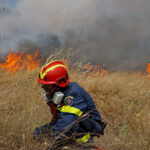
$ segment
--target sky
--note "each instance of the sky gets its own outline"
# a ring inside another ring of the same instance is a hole
[[[19,1],[20,0],[0,0],[0,6],[7,6],[5,7],[15,8],[17,4]]]
[[[149,28],[150,24],[150,0],[108,0],[110,1],[102,0],[32,0],[0,0],[0,8],[9,8],[8,12],[4,12],[0,11],[0,48],[1,54],[6,53],[11,49],[18,50],[29,50],[39,48],[43,55],[48,55],[57,48],[72,48],[78,53],[77,60],[87,56],[87,60],[96,64],[104,64],[106,67],[111,68],[124,65],[124,68],[131,68],[131,69],[143,67],[150,59],[150,49],[149,51],[150,43],[150,32]]]

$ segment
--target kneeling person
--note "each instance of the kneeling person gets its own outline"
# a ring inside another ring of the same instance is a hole
[[[63,63],[64,62],[58,61],[53,61],[43,66],[39,75],[38,82],[42,85],[43,91],[43,96],[51,110],[51,112],[53,116],[51,122],[39,128],[36,128],[34,132],[34,138],[36,138],[42,134],[48,134],[49,132],[53,132],[53,138],[64,135],[67,136],[74,134],[77,142],[85,143],[91,141],[93,134],[98,135],[103,134],[103,131],[107,124],[101,121],[101,117],[92,99],[88,93],[80,86],[77,83],[73,82],[69,82],[68,72],[67,72],[66,68]]]

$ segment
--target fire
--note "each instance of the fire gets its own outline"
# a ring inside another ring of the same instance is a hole
[[[93,66],[89,64],[88,64],[84,66],[84,70],[87,70],[91,68]]]
[[[102,65],[96,65],[96,66],[88,64],[86,65],[85,65],[83,69],[88,72],[88,76],[87,74],[88,79],[94,76],[96,76],[100,77],[104,76],[108,74],[108,71],[102,67],[100,66]]]
[[[2,62],[0,65],[0,68],[4,68],[5,69],[9,72],[12,72],[13,73],[20,70],[26,69],[30,71],[31,71],[38,67],[38,63],[40,62],[40,59],[37,59],[37,57],[39,53],[38,49],[34,54],[24,54],[24,52],[18,53],[12,53],[14,52],[8,53],[8,54],[3,64]]]
[[[147,70],[148,76],[150,79],[150,63],[147,64]]]

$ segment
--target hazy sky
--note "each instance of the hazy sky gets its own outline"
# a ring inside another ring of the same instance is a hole
[[[17,4],[19,0],[0,0],[0,6],[1,6],[14,7],[12,8],[16,7],[16,3]]]

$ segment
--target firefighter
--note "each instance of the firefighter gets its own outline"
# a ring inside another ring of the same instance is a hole
[[[93,134],[98,135],[103,134],[103,131],[106,126],[106,122],[102,122],[100,114],[99,114],[93,101],[89,94],[80,86],[77,83],[73,82],[69,82],[69,78],[67,70],[65,66],[62,61],[55,60],[43,66],[39,75],[38,81],[43,89],[43,97],[50,108],[53,117],[50,123],[46,124],[45,125],[35,129],[33,136],[34,139],[38,138],[41,134],[48,134],[48,132],[53,132],[53,137],[55,138],[57,136],[62,135],[62,132],[65,136],[67,135],[80,133],[80,135],[75,137],[77,143],[84,143],[88,142],[93,141]]]

